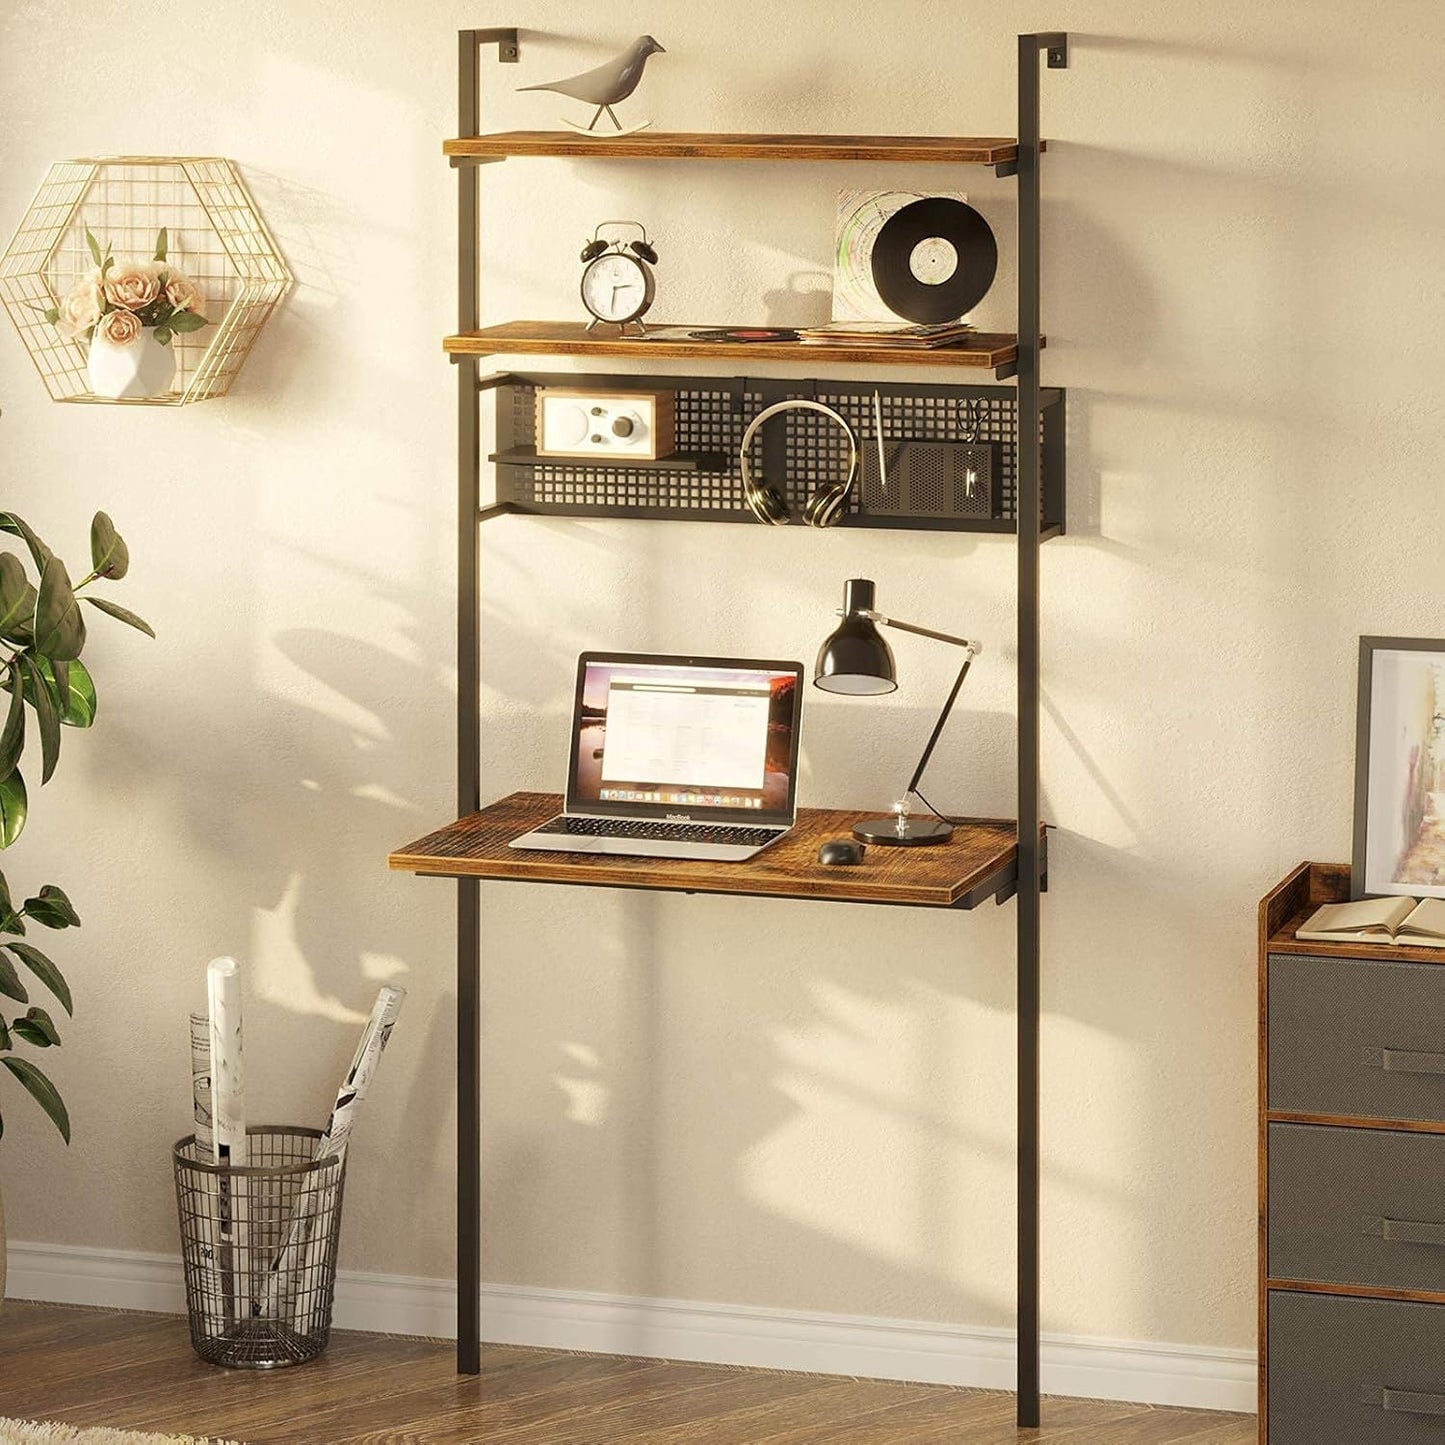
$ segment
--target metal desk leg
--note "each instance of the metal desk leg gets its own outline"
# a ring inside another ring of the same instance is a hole
[[[480,1370],[481,1121],[480,1116],[479,880],[463,879],[458,881],[457,1100],[457,1196],[456,1201],[457,1371],[463,1374],[479,1374]]]
[[[1024,1429],[1040,1423],[1040,897],[1047,863],[1040,842],[1040,648],[1039,551],[1041,539],[1040,388],[1040,56],[1052,70],[1068,66],[1068,41],[1063,32],[1018,36],[1018,361],[1017,365],[1018,711],[1017,1084],[1017,1423]]]

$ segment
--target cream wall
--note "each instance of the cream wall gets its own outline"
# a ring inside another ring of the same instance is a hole
[[[230,399],[179,411],[58,407],[45,399],[14,336],[0,337],[0,495],[64,550],[81,551],[90,512],[107,507],[133,545],[126,600],[155,621],[160,640],[94,627],[102,725],[75,737],[5,868],[17,888],[62,880],[87,925],[57,944],[80,1004],[54,1068],[76,1121],[69,1153],[9,1090],[0,1171],[13,1238],[156,1251],[176,1247],[166,1147],[185,1128],[185,1021],[211,954],[234,951],[250,964],[248,1055],[257,1117],[320,1119],[378,978],[403,982],[411,998],[353,1154],[343,1265],[440,1277],[451,1269],[452,890],[385,872],[386,850],[451,815],[453,387],[438,341],[452,323],[454,182],[438,147],[454,127],[454,29],[495,20],[524,26],[522,65],[485,69],[490,123],[551,125],[561,106],[509,88],[581,69],[645,29],[667,45],[627,114],[676,128],[1011,132],[1014,32],[1059,26],[1076,32],[1073,70],[1047,76],[1047,377],[1070,388],[1070,537],[1047,547],[1044,571],[1047,814],[1056,821],[1044,974],[1045,1328],[1077,1334],[1230,1346],[1252,1343],[1254,901],[1289,864],[1348,852],[1354,637],[1364,632],[1441,633],[1442,293],[1442,14],[1422,0],[1388,6],[1113,3],[573,5],[521,0],[505,14],[452,4],[192,3],[17,0],[0,16],[0,223],[14,222],[51,159],[95,152],[220,153],[238,160],[299,278]],[[983,1324],[1012,1317],[1012,908],[953,918],[807,905],[485,887],[486,1274],[503,1282]],[[489,795],[558,778],[574,653],[594,645],[811,657],[847,575],[873,575],[889,610],[988,642],[932,774],[931,796],[960,811],[1010,811],[1013,551],[1005,539],[504,519],[486,531],[484,772]],[[486,316],[572,316],[579,244],[598,218],[635,214],[657,232],[662,317],[803,321],[823,315],[834,190],[841,185],[955,183],[929,169],[519,162],[484,170]],[[903,779],[954,663],[947,650],[901,641],[905,685],[891,701],[809,698],[802,801],[884,805]],[[1014,186],[972,170],[961,180],[1011,251]],[[979,317],[1007,325],[1008,274]]]

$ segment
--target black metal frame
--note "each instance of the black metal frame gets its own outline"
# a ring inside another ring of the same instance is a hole
[[[1040,1384],[1040,1170],[1039,1095],[1041,901],[1044,861],[1038,840],[1040,817],[1040,541],[1037,506],[1025,505],[1024,498],[1038,496],[1041,481],[1038,448],[1024,445],[1024,438],[1037,436],[1041,404],[1040,387],[1041,318],[1040,55],[1051,69],[1068,67],[1068,37],[1061,32],[1020,35],[1018,39],[1018,425],[1017,730],[1019,883],[1017,901],[1017,1420],[1020,1428],[1038,1427]]]
[[[457,1366],[459,1373],[480,1373],[481,1117],[480,1052],[480,881],[462,878],[457,882]],[[480,663],[478,623],[480,514],[480,421],[477,395],[482,386],[475,357],[458,359],[457,739],[456,802],[460,817],[480,808]],[[458,330],[476,330],[480,323],[478,260],[480,216],[478,167],[458,169]],[[496,42],[501,62],[515,62],[520,52],[516,28],[460,31],[458,109],[460,135],[480,132],[480,58],[483,47]]]
[[[1062,466],[1056,495],[1037,442],[1047,400],[1040,383],[1040,57],[1051,70],[1069,66],[1068,36],[1061,31],[1018,36],[1018,159],[995,167],[998,176],[1018,176],[1018,361],[996,375],[1016,377],[1018,652],[1018,875],[1000,874],[955,907],[970,908],[992,895],[1000,904],[1017,892],[1017,1151],[1017,1422],[1022,1429],[1039,1424],[1039,1226],[1040,1180],[1039,1092],[1041,895],[1047,885],[1047,847],[1040,835],[1040,547],[1048,532],[1040,523],[1040,505],[1062,518]],[[457,1280],[457,1371],[475,1375],[480,1369],[481,1134],[480,1129],[480,891],[477,879],[459,879],[457,918]],[[479,394],[510,381],[508,374],[480,377],[476,358],[456,357],[458,390],[458,586],[457,805],[460,816],[480,808],[479,523],[516,509],[505,500],[483,508],[480,497]],[[458,165],[458,331],[478,330],[479,166]],[[518,30],[491,28],[459,32],[459,136],[480,134],[480,59],[483,48],[495,43],[501,63],[519,59]]]

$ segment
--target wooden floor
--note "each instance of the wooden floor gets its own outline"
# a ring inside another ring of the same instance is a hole
[[[1020,1440],[1089,1445],[1245,1445],[1255,1439],[1252,1417],[1059,1398],[1045,1400],[1043,1429],[1016,1432],[1012,1397],[1001,1393],[504,1347],[487,1347],[481,1378],[457,1378],[452,1347],[440,1341],[338,1332],[320,1361],[267,1375],[206,1366],[191,1353],[184,1321],[172,1316],[104,1311],[7,1301],[0,1312],[0,1416],[306,1445],[392,1442],[399,1445],[611,1445],[611,1441],[642,1445],[939,1445],[1009,1445]]]

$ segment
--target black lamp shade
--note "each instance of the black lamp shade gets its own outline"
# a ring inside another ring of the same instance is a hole
[[[880,695],[897,689],[896,671],[892,651],[872,620],[861,612],[872,609],[874,591],[872,582],[855,578],[846,585],[843,621],[821,646],[815,669],[814,686],[833,693],[855,695]]]

